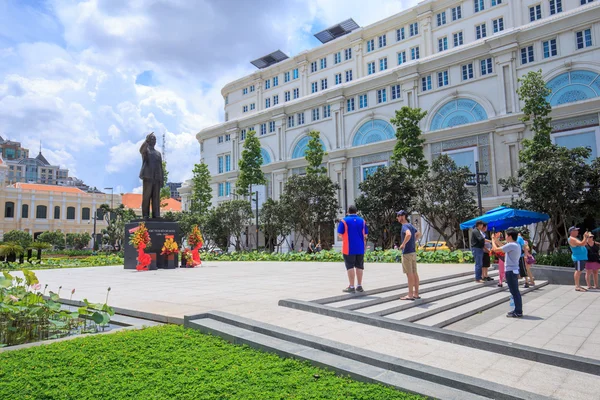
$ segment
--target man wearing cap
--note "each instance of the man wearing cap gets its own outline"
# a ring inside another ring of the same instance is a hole
[[[400,248],[402,251],[402,264],[404,273],[407,275],[408,285],[408,295],[401,297],[401,300],[413,300],[420,299],[419,292],[419,278],[417,270],[416,247],[416,240],[420,239],[421,235],[413,225],[409,223],[407,218],[408,214],[405,210],[397,211],[397,221],[402,224],[401,235],[401,243]]]
[[[584,292],[588,291],[580,286],[580,276],[585,267],[587,259],[587,250],[585,246],[588,238],[592,233],[585,231],[582,241],[577,238],[579,232],[579,228],[575,226],[571,226],[568,231],[569,235],[568,242],[572,252],[572,258],[575,270],[574,275],[575,291]]]

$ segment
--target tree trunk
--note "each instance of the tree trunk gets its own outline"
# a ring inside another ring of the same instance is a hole
[[[41,261],[42,250],[41,249],[37,249],[37,260],[40,261]]]

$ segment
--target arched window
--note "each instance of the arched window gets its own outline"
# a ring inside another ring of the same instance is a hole
[[[600,77],[598,73],[584,70],[574,70],[558,75],[548,82],[546,86],[551,90],[551,94],[547,98],[551,105],[555,106],[572,102],[587,100],[593,98],[600,96]]]
[[[308,142],[310,141],[310,137],[308,136],[304,136],[296,145],[292,153],[292,159],[295,159],[304,157],[307,149]],[[323,150],[326,151],[326,147],[321,139],[319,139],[321,143]]]
[[[74,220],[75,218],[75,207],[67,207],[67,220]]]
[[[82,208],[82,220],[90,220],[90,208],[84,207],[86,208]]]
[[[37,206],[36,207],[36,219],[46,219],[47,217],[47,206],[43,205],[39,205]]]
[[[5,218],[14,218],[14,206],[15,208],[14,202],[5,202]]]
[[[354,136],[352,146],[359,146],[395,138],[395,131],[392,125],[384,120],[376,119],[363,123]]]
[[[479,103],[470,99],[462,98],[458,99],[449,101],[442,106],[436,113],[433,118],[430,125],[430,131],[433,131],[476,122],[489,119],[485,110]]]
[[[261,153],[263,160],[263,161],[262,165],[266,165],[271,163],[272,161],[268,151],[263,148],[261,148]]]
[[[60,213],[60,206],[55,206],[54,209],[54,219],[59,219],[61,218]]]
[[[28,204],[23,204],[22,207],[21,218],[28,218],[29,207]]]

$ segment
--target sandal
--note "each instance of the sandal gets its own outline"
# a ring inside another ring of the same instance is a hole
[[[419,296],[415,296],[414,298],[415,300],[420,299],[422,298]]]
[[[577,287],[576,286],[575,291],[582,292],[587,292],[587,290],[581,287]]]
[[[409,300],[411,301],[416,300],[414,298],[406,296],[402,297],[401,296],[400,300]]]

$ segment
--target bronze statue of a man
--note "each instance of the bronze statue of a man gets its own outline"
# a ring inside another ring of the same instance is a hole
[[[139,177],[143,182],[142,215],[145,219],[150,217],[150,203],[152,203],[152,218],[160,218],[160,193],[161,189],[164,185],[164,176],[161,153],[155,149],[156,137],[153,132],[146,136],[145,142],[141,145],[140,150],[142,158],[142,165]]]

